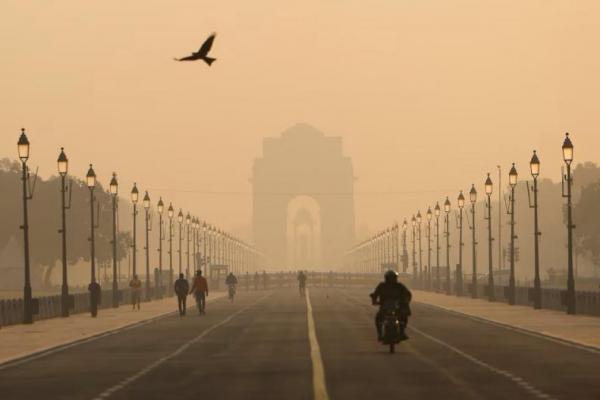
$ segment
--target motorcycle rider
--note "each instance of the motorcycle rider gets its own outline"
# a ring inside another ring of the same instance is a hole
[[[230,299],[233,299],[233,295],[235,292],[238,281],[233,272],[230,272],[226,278],[225,282],[229,289],[230,293]]]
[[[400,315],[400,319],[405,328],[408,322],[408,317],[411,313],[409,304],[412,298],[412,294],[405,285],[398,281],[398,274],[392,270],[388,270],[384,275],[384,282],[379,283],[374,292],[370,294],[373,305],[381,305],[375,317],[375,323],[379,342],[382,340],[382,330],[381,325],[383,318],[383,306],[388,301],[397,301]],[[402,329],[401,336],[401,340],[405,340],[409,338]]]

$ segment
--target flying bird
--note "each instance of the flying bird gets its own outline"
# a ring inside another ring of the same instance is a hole
[[[191,61],[202,60],[206,62],[209,66],[217,59],[208,57],[208,54],[212,47],[216,34],[217,33],[212,33],[205,41],[197,52],[193,53],[189,56],[178,59],[174,58],[175,61]]]

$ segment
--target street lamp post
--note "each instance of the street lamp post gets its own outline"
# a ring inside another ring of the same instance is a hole
[[[182,272],[182,224],[184,220],[184,218],[181,208],[178,214],[179,234],[178,242],[179,242],[178,252],[179,262],[179,272],[177,273],[181,274]],[[189,276],[186,275],[186,279],[189,279]]]
[[[459,261],[457,265],[456,276],[456,296],[462,296],[463,290],[463,245],[464,247],[463,238],[463,210],[465,203],[465,198],[461,189],[457,201],[459,212]]]
[[[384,251],[383,247],[384,243],[383,238],[383,232],[379,232],[377,235],[377,261],[378,259],[377,266],[377,272],[381,272],[381,266],[384,261]]]
[[[416,234],[416,218],[414,214],[413,214],[411,222],[412,224],[412,253],[413,275],[413,280],[416,287],[418,283],[418,276],[416,258],[416,242],[415,238]]]
[[[422,217],[419,209],[417,213],[418,234],[419,248],[419,286],[422,288],[424,284],[423,272],[422,255],[422,235],[421,237],[422,229],[421,231],[422,225]]]
[[[440,274],[440,264],[439,260],[440,256],[439,234],[439,219],[441,211],[439,204],[439,202],[436,202],[436,206],[434,208],[434,212],[436,219],[436,293],[441,289]]]
[[[449,296],[451,293],[451,283],[450,260],[450,242],[449,219],[450,221],[449,215],[451,207],[451,204],[448,197],[447,197],[444,203],[445,220],[446,230],[445,234],[446,238],[446,262],[447,266],[446,271],[446,292]]]
[[[430,290],[431,288],[431,228],[432,212],[429,206],[426,214],[427,222],[427,275],[426,279],[427,283],[427,289]]]
[[[67,189],[66,184],[66,176],[68,172],[68,158],[64,152],[64,148],[62,148],[57,161],[59,175],[61,176],[61,227],[60,232],[62,236],[62,274],[61,297],[61,317],[69,317],[69,296],[67,262],[67,248],[66,225],[66,210],[70,208],[70,200],[68,206],[66,203],[66,193]]]
[[[198,269],[197,263],[198,247],[197,223],[196,217],[192,217],[192,228],[193,226],[192,235],[192,245],[193,249],[192,254],[193,254],[192,259],[193,263],[193,271],[197,271]]]
[[[203,256],[201,259],[201,268],[202,266],[203,265],[207,266],[207,245],[206,238],[207,228],[206,221],[204,221],[202,226],[203,234],[203,239],[202,237],[203,245]]]
[[[219,259],[219,263],[222,265],[226,264],[225,263],[225,255],[224,251],[225,237],[224,233],[220,228],[218,231],[218,239]]]
[[[157,287],[156,291],[155,296],[158,299],[162,298],[162,287],[163,289],[162,280],[163,254],[163,220],[164,204],[161,196],[157,204],[157,209],[159,216],[159,243],[158,254],[159,252],[158,269],[159,270],[158,277]]]
[[[207,271],[207,274],[210,267],[210,265],[208,265],[213,263],[214,254],[213,233],[213,228],[210,224],[207,228],[207,232],[208,238],[207,236],[208,244],[208,254],[207,252],[208,258],[206,264],[206,273]]]
[[[402,236],[402,240],[403,254],[402,259],[403,267],[403,271],[405,274],[408,268],[408,262],[407,241],[407,232],[406,234],[408,224],[406,218],[405,218],[402,225],[402,229],[403,231]]]
[[[113,264],[113,271],[112,294],[112,308],[118,308],[119,304],[117,269],[117,209],[118,183],[116,173],[113,173],[110,183],[109,188],[112,200],[112,242]]]
[[[383,260],[382,259],[383,264],[387,266],[389,263],[389,252],[390,248],[389,233],[389,229],[387,228],[383,230],[382,234],[382,238]]]
[[[471,224],[472,236],[472,290],[471,294],[472,298],[478,298],[477,287],[477,259],[476,248],[477,244],[476,237],[476,229],[475,210],[475,206],[477,199],[477,192],[473,183],[469,193],[469,197],[471,204],[471,210],[472,220]]]
[[[540,161],[534,149],[534,151],[530,163],[530,171],[533,178],[533,204],[528,205],[534,210],[534,297],[533,301],[535,309],[541,309],[542,305],[540,273],[539,268],[539,237],[540,235],[538,221],[538,185],[537,181],[540,171]],[[529,193],[529,183],[528,185],[528,195]]]
[[[29,239],[28,208],[28,202],[33,197],[28,188],[29,178],[27,163],[29,157],[30,145],[25,133],[25,129],[22,129],[18,142],[18,154],[22,164],[22,191],[23,213],[23,223],[22,227],[24,236],[24,274],[23,317],[23,324],[29,324],[33,323],[33,304],[31,283],[30,274]]]
[[[514,229],[515,225],[515,189],[517,182],[518,175],[514,163],[513,163],[509,173],[509,184],[511,189],[510,202],[510,209],[509,213],[510,217],[510,265],[509,288],[509,295],[508,302],[510,305],[514,305],[516,301],[515,274],[515,241],[516,237]]]
[[[171,296],[173,292],[173,248],[172,244],[173,238],[173,231],[172,233],[173,224],[174,210],[171,202],[168,209],[169,227],[169,252],[168,250],[169,256],[169,287],[168,292]]]
[[[488,297],[489,301],[495,301],[494,277],[493,276],[493,251],[492,247],[493,239],[492,234],[491,205],[491,195],[493,191],[493,184],[490,177],[490,175],[488,172],[487,177],[485,184],[485,191],[487,198],[487,205],[488,214],[486,218],[488,222],[488,260],[489,264],[488,279]]]
[[[150,221],[150,204],[151,204],[149,195],[146,190],[143,200],[143,205],[145,212],[145,255],[146,273],[145,296],[145,300],[147,301],[151,299],[151,295],[150,291],[151,289],[150,285],[151,277],[150,272],[149,233],[151,229],[149,225]]]
[[[95,220],[94,205],[95,200],[94,191],[96,183],[96,175],[91,163],[86,176],[86,182],[90,192],[90,213],[91,219],[90,223],[91,261],[91,281],[89,286],[90,296],[90,311],[92,317],[97,317],[98,305],[100,291],[100,285],[96,282],[95,247],[95,235],[94,233],[96,226]]]
[[[133,251],[132,258],[132,273],[135,278],[137,271],[137,229],[136,225],[137,213],[137,204],[139,197],[139,192],[135,182],[131,192],[131,200],[133,204],[133,216],[132,214],[133,222],[133,238],[132,253]]]
[[[186,276],[189,277],[190,275],[190,238],[191,218],[190,213],[188,212],[185,220],[186,226]]]
[[[568,242],[568,261],[567,294],[567,314],[576,314],[575,279],[574,281],[573,258],[573,228],[575,227],[572,220],[572,187],[571,164],[573,160],[573,145],[567,132],[562,147],[563,158],[568,172],[563,177],[563,191],[562,195],[567,198],[567,220]],[[564,192],[564,182],[567,186],[567,190],[566,195]]]
[[[375,235],[370,239],[371,255],[371,265],[368,271],[366,272],[374,272],[376,271],[377,259],[377,236]]]
[[[397,221],[396,221],[394,225],[393,231],[393,235],[394,257],[394,262],[396,267],[396,271],[399,272],[400,271],[399,254],[399,227]]]

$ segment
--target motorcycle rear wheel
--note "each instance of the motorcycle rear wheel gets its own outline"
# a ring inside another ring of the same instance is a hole
[[[395,343],[390,343],[389,346],[389,352],[390,354],[394,354],[395,352]]]

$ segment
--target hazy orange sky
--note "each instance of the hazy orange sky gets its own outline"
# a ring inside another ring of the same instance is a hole
[[[352,157],[357,178],[356,192],[357,227],[367,222],[374,229],[426,206],[448,194],[455,199],[459,189],[468,189],[473,181],[481,188],[486,173],[502,165],[506,173],[513,160],[524,177],[532,149],[537,148],[542,162],[542,176],[560,180],[560,148],[565,130],[572,132],[576,161],[598,161],[600,114],[598,98],[600,91],[600,1],[535,0],[501,1],[394,0],[210,1],[117,1],[85,2],[73,0],[31,2],[4,0],[0,3],[0,157],[16,157],[16,143],[21,126],[27,127],[32,145],[31,163],[45,176],[54,173],[59,147],[64,146],[71,161],[71,172],[82,177],[92,161],[101,181],[107,184],[112,171],[119,172],[122,193],[128,193],[134,180],[157,201],[158,196],[234,231],[250,224],[251,203],[249,179],[254,158],[260,156],[263,136],[275,136],[296,122],[308,122],[329,135],[343,136],[346,155]],[[212,55],[218,59],[210,69],[203,63],[177,63],[171,59],[195,51],[211,31],[218,32]]]

